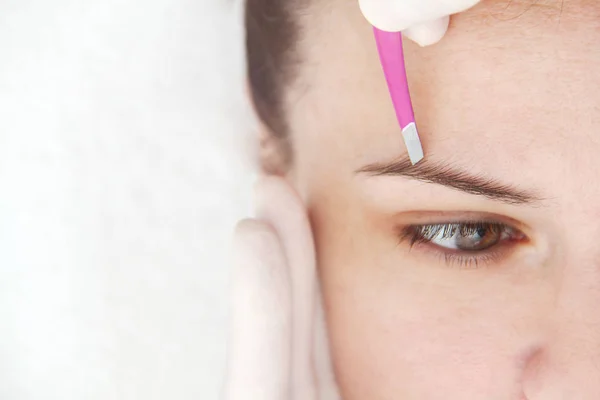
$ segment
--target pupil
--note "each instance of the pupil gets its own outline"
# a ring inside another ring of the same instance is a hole
[[[486,228],[480,227],[477,230],[477,235],[481,238],[485,238],[486,234],[487,236],[488,230]]]

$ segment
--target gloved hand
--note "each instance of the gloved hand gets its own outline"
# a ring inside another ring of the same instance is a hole
[[[408,37],[422,46],[430,45],[439,41],[445,34],[448,28],[450,15],[464,11],[477,4],[480,0],[359,0],[360,7],[367,20],[374,26],[384,31],[395,32],[402,32]]]
[[[339,398],[331,369],[316,274],[315,250],[310,226],[305,208],[297,195],[285,181],[279,178],[269,177],[258,183],[256,189],[257,219],[244,221],[239,224],[234,237],[233,305],[229,368],[225,389],[227,400],[334,400]]]

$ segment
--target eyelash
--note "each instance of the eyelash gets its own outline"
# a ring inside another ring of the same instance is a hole
[[[430,252],[434,253],[445,262],[448,267],[457,267],[461,269],[475,269],[499,262],[509,254],[510,250],[517,244],[524,241],[526,237],[521,231],[506,224],[493,221],[463,221],[463,222],[423,225],[412,225],[402,228],[400,235],[400,243],[408,242],[410,250],[421,244],[430,248]],[[478,228],[490,228],[494,232],[509,235],[507,239],[501,239],[499,243],[492,246],[488,249],[477,251],[470,251],[446,249],[430,242],[438,238],[446,239],[451,238],[458,233],[464,234],[475,233]]]

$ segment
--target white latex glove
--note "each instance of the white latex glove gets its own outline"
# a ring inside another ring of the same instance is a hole
[[[481,0],[359,0],[360,7],[366,19],[374,26],[382,30],[392,32],[402,32],[408,37],[422,46],[430,45],[439,41],[446,33],[449,23],[449,16],[466,10],[477,4]]]
[[[296,193],[280,178],[268,177],[258,183],[256,188],[257,206],[257,219],[242,221],[236,231],[234,241],[233,300],[233,322],[230,345],[230,359],[225,391],[227,400],[333,400],[339,398],[331,369],[316,274],[315,250],[310,226],[305,208]]]

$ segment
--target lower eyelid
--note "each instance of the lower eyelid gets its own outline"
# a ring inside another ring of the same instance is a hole
[[[500,244],[492,249],[486,251],[469,253],[462,251],[448,251],[440,248],[434,245],[429,245],[425,243],[420,243],[414,246],[415,250],[420,250],[422,254],[440,259],[447,264],[448,267],[455,267],[461,269],[472,269],[475,264],[475,268],[488,267],[494,264],[499,264],[511,257],[515,250],[516,244]]]
[[[474,256],[452,255],[446,255],[444,256],[446,264],[450,267],[456,267],[460,269],[476,269],[480,268],[489,267],[494,264],[498,264],[502,262],[506,257],[501,253],[496,252],[492,252],[484,255]]]

